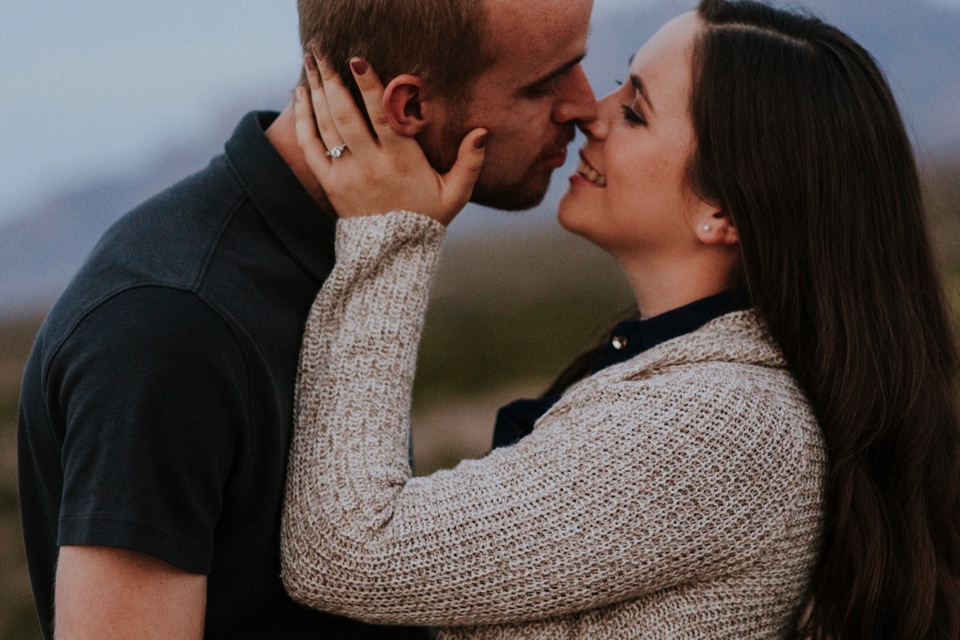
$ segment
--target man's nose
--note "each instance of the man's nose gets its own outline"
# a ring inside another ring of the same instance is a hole
[[[605,140],[612,118],[618,117],[620,110],[620,102],[617,100],[616,91],[595,102],[595,113],[592,119],[579,122],[577,127],[589,138],[600,141]]]
[[[572,122],[581,123],[590,121],[597,117],[597,102],[591,86],[581,65],[577,65],[567,77],[561,90],[558,95],[558,100],[553,115],[554,123],[563,124]]]

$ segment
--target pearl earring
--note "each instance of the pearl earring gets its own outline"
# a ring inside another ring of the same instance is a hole
[[[704,225],[703,227],[703,231],[708,232],[712,230],[712,229],[711,225]]]

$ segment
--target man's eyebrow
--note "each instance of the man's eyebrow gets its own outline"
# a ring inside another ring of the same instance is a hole
[[[565,63],[556,69],[552,71],[523,87],[523,90],[528,90],[541,85],[546,84],[558,77],[562,75],[582,62],[586,56],[586,51],[575,58]]]
[[[642,80],[637,74],[630,74],[630,81],[632,85],[645,100],[653,113],[655,114],[655,110]]]

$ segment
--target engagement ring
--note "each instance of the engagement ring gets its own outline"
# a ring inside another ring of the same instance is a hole
[[[341,144],[336,146],[331,149],[326,153],[326,157],[335,158],[339,158],[347,148],[347,144]]]

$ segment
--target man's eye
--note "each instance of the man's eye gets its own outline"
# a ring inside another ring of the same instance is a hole
[[[622,105],[621,107],[623,114],[625,120],[632,124],[639,125],[646,125],[646,121],[633,110],[630,106],[626,105]]]
[[[548,85],[535,87],[531,87],[526,93],[531,97],[538,98],[552,96],[557,93],[556,84],[552,83]]]

